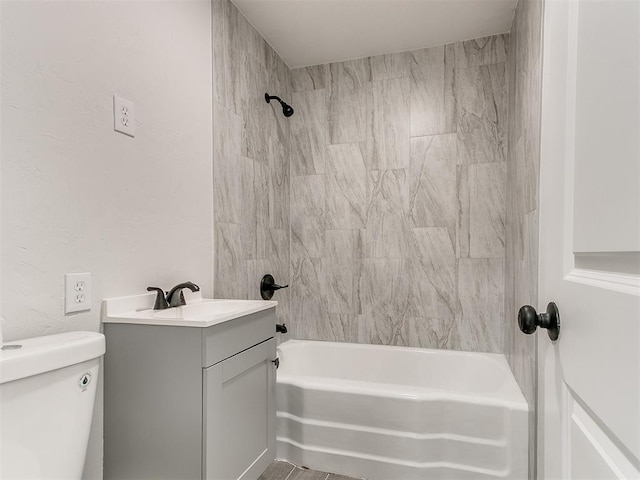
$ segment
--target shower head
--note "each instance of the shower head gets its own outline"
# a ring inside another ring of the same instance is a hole
[[[277,96],[271,96],[267,93],[265,93],[265,99],[268,104],[273,99],[277,100],[281,105],[283,110],[283,114],[286,118],[291,117],[294,113],[294,109],[289,105],[282,100]]]
[[[289,105],[283,102],[282,103],[283,111],[283,115],[286,117],[291,117],[294,113],[294,109]]]

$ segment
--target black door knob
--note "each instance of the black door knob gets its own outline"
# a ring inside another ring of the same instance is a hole
[[[521,331],[526,334],[531,334],[535,332],[537,327],[548,329],[549,338],[553,341],[557,340],[559,336],[560,326],[560,316],[557,306],[554,302],[550,302],[547,307],[546,313],[537,314],[534,307],[527,305],[521,307],[518,313],[518,324]]]

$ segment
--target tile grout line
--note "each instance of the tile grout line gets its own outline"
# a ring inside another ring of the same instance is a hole
[[[292,466],[292,468],[288,475],[286,476],[284,480],[288,480],[291,475],[296,469],[297,467],[295,465],[291,464],[288,464]]]

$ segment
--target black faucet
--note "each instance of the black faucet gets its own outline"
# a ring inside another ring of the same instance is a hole
[[[188,281],[188,282],[181,283],[172,288],[167,294],[166,299],[170,307],[174,307],[186,305],[182,289],[187,288],[194,292],[200,291],[200,287],[192,282]]]
[[[155,302],[153,309],[156,310],[161,310],[169,308],[169,305],[165,297],[165,293],[162,288],[158,287],[147,287],[147,291],[155,291],[157,294]]]

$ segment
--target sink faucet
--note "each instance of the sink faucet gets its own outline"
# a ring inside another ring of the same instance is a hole
[[[188,281],[188,282],[181,283],[172,288],[167,294],[166,299],[170,307],[174,307],[181,306],[186,304],[182,290],[185,288],[187,288],[194,292],[200,291],[200,287],[192,282]]]
[[[147,287],[147,291],[152,291],[156,292],[156,298],[155,303],[153,309],[156,310],[161,310],[169,308],[169,305],[165,297],[165,293],[162,288],[158,287],[153,287],[149,286],[151,287]]]

